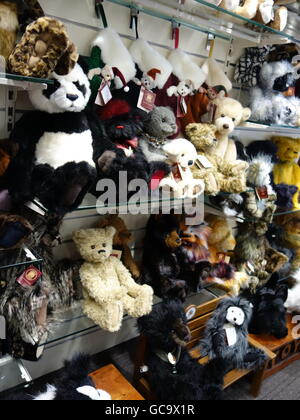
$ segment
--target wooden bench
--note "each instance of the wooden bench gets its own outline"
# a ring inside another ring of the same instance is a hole
[[[264,380],[282,370],[294,362],[300,359],[300,336],[294,334],[300,334],[300,329],[294,331],[295,327],[297,327],[298,319],[296,324],[292,322],[292,315],[287,315],[287,320],[288,334],[286,338],[282,339],[277,339],[271,336],[267,335],[250,335],[250,338],[254,340],[262,346],[270,351],[275,354],[275,357],[266,363],[264,369],[261,370],[260,375],[259,381],[260,385],[261,385]],[[260,386],[257,391],[258,393],[260,389]]]
[[[208,361],[208,357],[202,358],[200,352],[198,345],[200,340],[203,336],[204,331],[207,323],[222,298],[218,298],[198,306],[191,306],[186,309],[189,321],[188,324],[191,331],[192,338],[187,347],[192,357],[199,360],[199,363],[205,365]],[[141,336],[140,339],[135,364],[134,385],[145,398],[149,400],[155,399],[155,396],[150,387],[146,374],[141,373],[141,367],[144,366],[147,358],[147,341],[145,337]],[[225,375],[224,388],[225,389],[242,378],[251,373],[249,370],[234,370]],[[262,373],[266,367],[261,368],[263,369],[253,371],[252,385],[251,390],[253,395],[256,396],[260,389],[262,380]],[[269,360],[273,361],[276,356],[272,351],[266,348],[253,337],[249,337],[249,344],[264,351],[267,355]]]
[[[132,400],[130,401],[139,400],[145,400],[133,386],[132,386],[115,366],[111,364],[105,367],[94,372],[89,375],[93,381],[94,384],[97,389],[103,389],[111,395],[112,400]]]

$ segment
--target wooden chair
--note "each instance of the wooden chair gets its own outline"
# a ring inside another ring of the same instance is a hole
[[[187,347],[192,357],[199,360],[199,363],[203,365],[208,362],[208,357],[202,358],[198,346],[199,342],[203,335],[207,323],[222,298],[218,298],[198,306],[191,306],[186,310],[189,320],[188,324],[191,331],[192,338]],[[147,358],[147,339],[141,335],[136,358],[135,363],[134,385],[138,390],[147,400],[151,400],[156,399],[147,379],[147,374],[141,372],[141,367],[145,365],[145,361]],[[224,388],[225,389],[240,379],[251,373],[249,370],[234,370],[225,375]],[[262,381],[262,374],[265,369],[265,366],[261,369],[256,371],[252,371],[253,375],[252,382],[252,393],[255,397],[260,389]],[[254,347],[263,350],[267,355],[269,360],[273,361],[276,356],[272,351],[266,348],[253,337],[249,337],[249,344]]]
[[[294,324],[292,315],[288,315],[287,323],[288,331],[287,337],[283,339],[276,339],[268,335],[250,335],[250,339],[254,340],[262,346],[275,354],[275,357],[268,361],[260,372],[260,376],[258,380],[257,387],[255,390],[255,397],[259,394],[261,383],[267,378],[282,370],[294,362],[300,359],[300,340],[299,329],[297,326],[298,320]]]
[[[97,389],[102,389],[109,393],[113,400],[132,400],[130,401],[139,400],[144,400],[144,399],[133,386],[132,386],[115,366],[111,364],[103,368],[96,371],[89,375]]]

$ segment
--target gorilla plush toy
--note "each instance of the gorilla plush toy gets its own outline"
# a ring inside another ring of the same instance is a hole
[[[60,76],[54,72],[52,77],[53,83],[44,90],[32,90],[29,94],[30,99],[36,110],[25,114],[16,124],[10,139],[19,145],[19,151],[8,169],[8,180],[10,193],[15,203],[22,203],[37,198],[48,210],[58,214],[64,214],[77,208],[81,203],[84,197],[96,180],[96,166],[93,159],[93,135],[91,131],[89,119],[84,111],[91,95],[88,79],[81,66],[77,63],[75,67],[67,76]]]

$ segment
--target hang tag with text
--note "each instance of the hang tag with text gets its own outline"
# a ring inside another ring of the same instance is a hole
[[[178,97],[177,100],[177,114],[176,112],[177,118],[183,118],[187,113],[187,105],[185,100],[184,97]]]
[[[32,266],[29,267],[29,268],[24,271],[20,277],[16,280],[21,286],[26,287],[30,287],[34,286],[41,277],[42,276],[42,272],[39,271],[36,267]]]
[[[178,183],[184,180],[185,176],[185,174],[183,170],[180,165],[177,164],[173,166],[172,170],[172,174],[174,181]]]
[[[200,169],[209,169],[213,168],[213,166],[211,162],[205,157],[207,156],[202,155],[198,155],[198,156],[195,163],[199,168]]]
[[[105,106],[112,98],[112,96],[109,84],[104,81],[102,82],[97,95],[95,103],[100,106]]]
[[[227,264],[230,264],[231,257],[230,256],[225,254],[226,253],[219,253],[217,254],[219,262],[223,262]]]
[[[116,250],[114,248],[111,254],[112,257],[115,257],[119,259],[120,261],[122,256],[122,251],[120,250]]]
[[[138,100],[137,107],[148,113],[152,111],[154,109],[156,97],[156,94],[142,86],[140,92],[139,98]]]
[[[231,347],[235,345],[237,341],[237,335],[236,330],[234,326],[230,324],[226,324],[224,327],[224,328],[226,335],[228,346]]]

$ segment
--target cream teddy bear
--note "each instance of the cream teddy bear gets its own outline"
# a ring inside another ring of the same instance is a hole
[[[111,332],[116,332],[121,328],[123,316],[126,314],[137,318],[151,313],[153,298],[153,291],[151,287],[147,285],[142,286],[135,283],[130,273],[119,259],[112,256],[113,248],[113,240],[116,230],[114,227],[108,227],[104,229],[88,229],[75,232],[73,239],[82,257],[85,261],[80,270],[80,275],[84,293],[84,313],[97,324],[101,326],[102,328]]]
[[[202,180],[194,180],[191,169],[194,165],[197,158],[197,152],[192,143],[185,139],[170,140],[162,149],[166,156],[166,162],[171,166],[172,170],[170,175],[162,180],[159,187],[166,190],[170,190],[175,198],[187,198],[189,199],[196,198],[204,192],[205,186]]]
[[[246,170],[249,168],[247,162],[239,161],[228,162],[222,157],[217,155],[217,149],[219,140],[217,135],[218,133],[216,126],[212,124],[200,124],[195,123],[187,125],[186,129],[186,134],[195,147],[198,153],[198,158],[196,162],[196,165],[192,170],[194,178],[203,180],[205,183],[205,192],[210,195],[216,195],[220,192],[240,193],[246,191]]]

